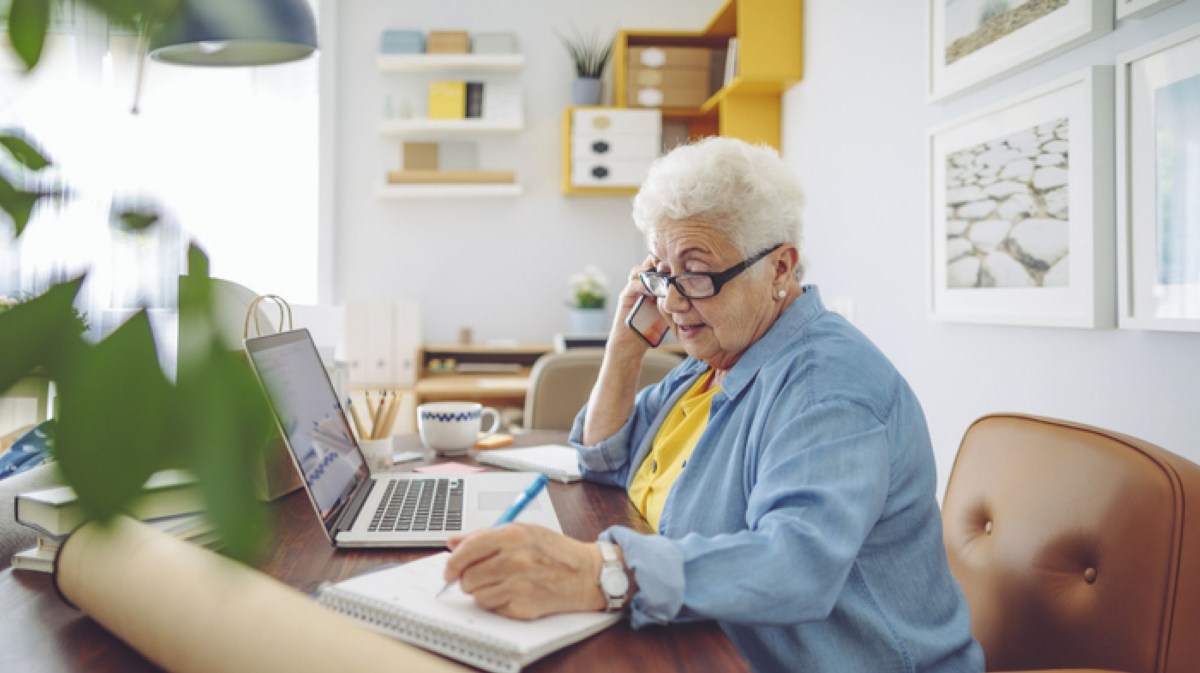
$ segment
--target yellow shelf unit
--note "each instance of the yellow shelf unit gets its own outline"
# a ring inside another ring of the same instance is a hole
[[[697,109],[663,108],[663,120],[686,123],[692,138],[716,134],[780,147],[780,98],[783,91],[802,78],[802,0],[727,0],[701,31],[682,31],[623,30],[618,33],[614,47],[613,64],[615,104],[624,107],[628,88],[629,48],[638,46],[727,48],[730,37],[737,37],[737,74],[733,80],[715,93]]]

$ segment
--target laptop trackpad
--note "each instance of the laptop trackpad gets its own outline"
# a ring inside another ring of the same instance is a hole
[[[508,491],[504,490],[497,490],[493,491],[482,491],[478,493],[478,509],[481,511],[504,511],[512,504],[523,491],[517,490]],[[541,504],[538,499],[535,499],[527,505],[524,511],[539,511]]]

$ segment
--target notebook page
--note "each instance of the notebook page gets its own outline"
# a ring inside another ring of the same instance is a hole
[[[525,448],[501,449],[481,452],[475,457],[479,462],[512,469],[542,472],[559,481],[574,481],[582,478],[578,463],[578,455],[575,449],[560,445],[543,445]]]
[[[451,587],[440,597],[435,596],[444,586],[443,571],[450,553],[444,552],[402,565],[346,580],[335,585],[339,589],[363,595],[391,604],[404,611],[434,621],[454,625],[458,630],[483,634],[510,645],[523,656],[544,654],[596,632],[617,621],[618,616],[604,613],[573,613],[549,616],[532,622],[509,619],[478,607],[472,597],[463,593],[457,584]]]

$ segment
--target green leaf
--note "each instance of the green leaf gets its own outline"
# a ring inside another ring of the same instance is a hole
[[[61,473],[78,494],[80,503],[92,519],[104,521],[125,510],[139,494],[141,486],[153,472],[168,465],[164,458],[176,436],[167,425],[173,392],[159,366],[155,344],[147,315],[142,310],[97,345],[86,347],[69,371],[59,375],[59,411],[55,448]]]
[[[33,192],[15,187],[4,175],[0,173],[0,209],[7,213],[14,223],[14,236],[20,238],[31,218],[34,209],[40,200],[44,198],[63,198],[67,195],[61,189],[41,190]]]
[[[34,171],[39,171],[52,164],[52,163],[21,137],[6,133],[0,133],[0,144],[22,165]]]
[[[21,378],[37,367],[45,367],[52,375],[61,369],[71,355],[71,345],[79,343],[79,334],[72,304],[85,278],[81,277],[55,285],[42,295],[12,308],[0,314],[0,377],[0,391],[7,390]]]
[[[265,509],[257,500],[256,479],[262,468],[264,451],[269,439],[276,435],[269,407],[243,353],[223,344],[215,327],[212,281],[208,276],[208,260],[202,250],[193,244],[188,250],[188,271],[179,284],[180,333],[188,338],[181,338],[178,365],[178,396],[175,416],[179,448],[187,453],[186,462],[195,469],[209,507],[208,515],[221,537],[225,551],[235,558],[248,560],[260,546],[267,521]]]
[[[154,212],[140,212],[132,210],[127,210],[118,214],[119,221],[124,228],[131,231],[141,231],[149,228],[158,222],[160,218],[159,214]]]
[[[224,551],[234,558],[249,560],[260,549],[268,522],[265,507],[257,499],[256,480],[262,469],[264,448],[274,429],[270,413],[260,388],[243,354],[228,350],[213,340],[205,356],[179,372],[179,392],[176,419],[180,433],[174,435],[188,455],[188,463],[196,471],[208,508],[207,515],[221,536]]]
[[[24,64],[27,72],[32,70],[40,60],[50,19],[50,0],[13,0],[8,19],[9,36],[12,47]]]

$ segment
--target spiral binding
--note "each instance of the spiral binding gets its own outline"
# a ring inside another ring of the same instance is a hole
[[[427,618],[389,603],[337,588],[325,583],[319,590],[318,603],[356,619],[370,627],[399,639],[434,651],[495,673],[519,673],[521,666],[520,651],[512,648],[503,641],[480,633],[463,629],[455,625]]]

